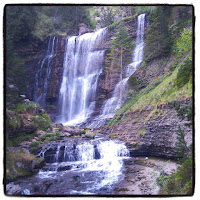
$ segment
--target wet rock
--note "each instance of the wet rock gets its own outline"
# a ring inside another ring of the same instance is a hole
[[[95,152],[94,158],[96,159],[100,159],[101,157],[96,145],[94,146]]]
[[[86,137],[92,139],[95,137],[96,133],[92,131],[87,131],[85,134]]]
[[[14,183],[10,183],[6,185],[6,194],[9,195],[20,195],[22,191],[22,190],[19,185],[15,185]]]
[[[57,171],[59,172],[60,171],[64,171],[73,169],[72,168],[72,166],[68,165],[70,166],[64,166],[58,167]]]

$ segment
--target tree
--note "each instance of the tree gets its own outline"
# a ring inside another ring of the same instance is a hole
[[[153,59],[166,56],[170,53],[172,41],[171,40],[171,36],[168,30],[167,18],[169,17],[170,10],[169,6],[158,6],[151,12],[150,17],[150,24],[151,24],[146,34],[144,53],[145,55],[144,57],[146,62],[150,62]]]
[[[121,80],[122,78],[123,66],[124,66],[129,62],[131,61],[132,56],[132,52],[134,45],[133,41],[132,43],[132,39],[129,35],[124,24],[125,23],[121,23],[118,28],[117,27],[116,33],[114,36],[114,40],[111,41],[110,53],[107,54],[108,58],[106,63],[108,66],[112,65],[113,65],[115,69],[120,69],[121,73]],[[108,69],[110,67],[107,67],[107,68]]]
[[[183,158],[187,157],[188,152],[189,150],[187,146],[187,144],[185,140],[185,137],[184,132],[180,127],[180,125],[177,131],[177,136],[176,149],[178,153],[177,152],[177,156]]]

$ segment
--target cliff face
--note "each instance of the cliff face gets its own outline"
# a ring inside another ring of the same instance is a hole
[[[137,110],[130,112],[126,115],[122,114],[120,115],[121,121],[109,127],[103,128],[103,131],[110,135],[112,137],[116,137],[125,142],[129,148],[132,157],[139,156],[152,156],[170,158],[178,158],[178,151],[176,147],[178,141],[177,136],[177,131],[179,126],[186,133],[185,138],[188,148],[192,143],[192,125],[190,121],[186,118],[180,120],[180,119],[176,110],[172,105],[167,104],[163,104],[158,106],[155,113],[152,115],[153,107],[145,107],[142,111]],[[181,108],[191,103],[193,99],[189,98],[180,101]]]
[[[45,82],[48,82],[48,85],[46,93],[45,104],[45,108],[52,118],[53,119],[55,118],[56,110],[57,103],[58,99],[60,84],[62,76],[65,47],[65,41],[66,41],[65,37],[60,36],[56,36],[55,38],[56,42],[55,49],[55,53],[49,64],[51,69],[48,81],[46,75],[42,75],[42,73],[46,73],[45,70],[46,70],[44,65],[43,69],[44,68],[40,73],[41,74],[40,83],[36,89],[35,85],[38,80],[37,79],[37,74],[38,72],[41,68],[42,62],[45,56],[45,53],[48,45],[48,41],[44,44],[41,47],[34,55],[32,59],[26,62],[25,66],[27,70],[27,79],[28,83],[26,96],[31,100],[34,100],[34,95],[37,93],[38,96],[41,95]]]

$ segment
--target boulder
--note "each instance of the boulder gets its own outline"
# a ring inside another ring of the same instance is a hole
[[[68,165],[70,166],[62,166],[58,167],[57,171],[59,172],[60,171],[64,171],[72,169],[72,166]]]
[[[6,194],[9,195],[20,195],[22,191],[22,190],[19,185],[15,185],[14,183],[10,183],[6,185]]]

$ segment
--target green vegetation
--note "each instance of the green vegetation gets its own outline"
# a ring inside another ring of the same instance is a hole
[[[122,23],[119,24],[121,25],[117,28],[116,33],[114,36],[116,38],[110,42],[111,46],[110,49],[110,53],[107,54],[108,59],[107,57],[106,64],[107,65],[106,69],[110,69],[111,64],[113,66],[114,66],[115,69],[120,69],[120,70],[122,74],[123,66],[124,66],[128,63],[130,63],[130,59],[132,58],[132,50],[134,46],[134,42],[133,44],[132,39],[129,35],[124,24]]]
[[[8,181],[12,181],[20,177],[23,177],[31,175],[36,172],[37,172],[36,168],[42,163],[43,159],[44,158],[37,158],[33,155],[29,154],[25,154],[24,152],[13,152],[15,153],[8,152],[6,156],[6,180]]]
[[[112,29],[116,28],[116,26],[120,24],[120,23],[125,21],[129,19],[135,18],[137,15],[132,15],[124,18],[122,18],[117,21],[113,23],[108,26],[108,29],[112,30]]]
[[[119,122],[121,118],[122,117],[120,117],[122,113],[126,114],[127,113],[138,110],[143,110],[145,107],[150,106],[154,108],[153,112],[151,113],[155,112],[157,105],[161,104],[165,104],[169,102],[176,101],[183,98],[191,97],[192,93],[192,77],[190,77],[189,81],[185,81],[183,86],[178,88],[177,83],[177,78],[179,71],[184,65],[184,64],[187,60],[191,58],[189,54],[182,60],[184,61],[180,62],[179,62],[176,68],[173,72],[170,72],[166,73],[159,77],[155,79],[146,87],[134,93],[134,96],[131,97],[124,106],[117,111],[116,114],[113,119],[110,120],[107,125],[112,125]],[[190,120],[192,117],[191,110],[191,105],[186,108],[180,108],[179,111],[179,115],[182,116],[186,115]]]
[[[149,21],[150,19],[150,26],[148,30],[147,30],[145,42],[146,43],[145,48],[145,54],[146,56],[144,58],[146,62],[150,62],[153,59],[166,56],[169,55],[172,42],[170,33],[169,33],[168,29],[167,18],[169,18],[170,11],[170,7],[168,6],[159,6],[154,9],[153,10],[150,14]]]
[[[139,130],[137,134],[137,138],[139,136],[144,136],[146,134],[146,130],[147,129],[143,128]]]
[[[190,51],[191,54],[192,52],[192,28],[184,28],[180,36],[177,41],[176,45],[177,47],[177,51],[178,57],[182,57],[185,53]]]
[[[191,155],[190,157],[186,159],[182,165],[178,168],[177,172],[171,175],[166,175],[164,174],[160,176],[157,180],[157,184],[161,186],[161,190],[160,194],[165,195],[192,195],[193,193],[193,160]]]
[[[187,105],[182,107],[180,106],[180,102],[179,102],[175,100],[171,102],[168,102],[168,105],[172,105],[176,110],[177,114],[178,114],[179,118],[183,120],[186,116],[187,118],[187,120],[191,122],[192,122],[192,103],[191,103]]]
[[[10,140],[12,142],[9,142],[13,145],[11,146],[17,146],[21,143],[25,141],[28,141],[33,138],[37,136],[37,133],[35,132],[33,133],[28,133],[30,134],[24,133],[18,133],[18,135],[14,138]]]
[[[177,156],[183,159],[186,158],[189,153],[189,148],[188,150],[187,144],[185,140],[185,136],[184,132],[180,127],[180,125],[177,131],[177,136],[176,149],[178,153],[177,152]]]
[[[183,63],[182,62],[181,66],[178,71],[177,75],[177,79],[176,83],[178,88],[180,88],[190,81],[192,81],[192,61],[190,56],[187,56]]]
[[[48,129],[52,130],[52,123],[51,119],[47,114],[46,112],[45,114],[41,115],[43,116],[36,115],[38,116],[33,116],[32,115],[31,120],[33,120],[34,125],[44,131],[48,130]]]
[[[37,141],[33,141],[30,145],[30,149],[31,153],[36,154],[38,152],[39,144],[41,142]]]
[[[59,140],[61,135],[59,132],[54,132],[56,133],[47,133],[41,136],[40,140],[41,138],[41,142],[42,140],[45,144],[45,142]]]
[[[21,103],[17,104],[17,106],[14,110],[15,112],[19,114],[22,113],[26,113],[26,112],[35,114],[37,113],[33,113],[40,108],[40,105],[34,102],[30,102],[28,103]]]

